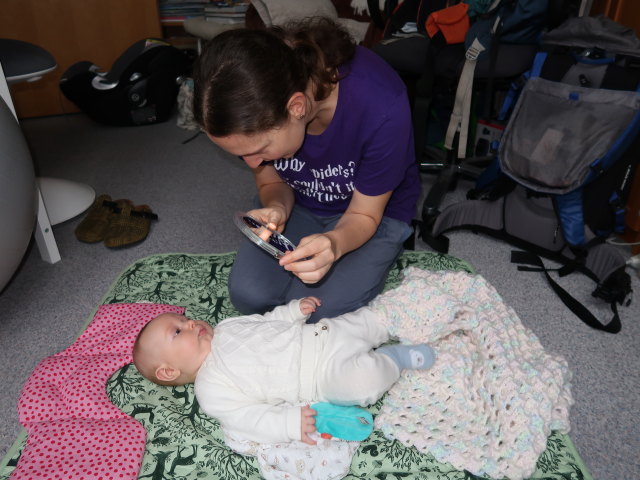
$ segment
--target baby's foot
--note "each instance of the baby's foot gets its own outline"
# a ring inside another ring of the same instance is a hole
[[[431,367],[435,361],[435,352],[428,344],[403,345],[391,345],[380,347],[376,351],[384,354],[393,359],[400,369],[427,369]]]

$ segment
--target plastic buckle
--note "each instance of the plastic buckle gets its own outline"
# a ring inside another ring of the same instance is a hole
[[[578,53],[578,56],[586,58],[589,58],[593,50],[591,49],[593,48],[586,48],[584,49]]]
[[[472,45],[467,50],[465,54],[466,59],[473,61],[476,61],[478,57],[482,51],[476,48]]]
[[[486,49],[476,37],[465,53],[465,59],[472,61],[476,61],[480,54]]]

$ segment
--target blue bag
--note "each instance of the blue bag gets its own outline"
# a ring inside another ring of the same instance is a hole
[[[485,49],[479,56],[486,55],[491,49],[492,43],[497,42],[515,44],[537,44],[544,28],[548,9],[548,0],[501,0],[487,10],[484,3],[479,6],[474,1],[466,0],[472,6],[477,8],[475,19],[466,35],[465,46],[468,49],[476,38],[477,38]]]

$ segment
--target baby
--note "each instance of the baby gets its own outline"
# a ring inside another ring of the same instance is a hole
[[[309,444],[316,444],[309,434],[315,432],[315,411],[307,405],[319,401],[342,405],[367,406],[377,401],[399,378],[402,368],[427,369],[433,364],[436,355],[427,344],[379,346],[389,340],[389,336],[377,313],[367,307],[330,319],[323,319],[315,324],[305,324],[306,319],[321,305],[320,299],[309,296],[278,307],[263,315],[252,315],[229,318],[221,322],[214,328],[205,322],[172,313],[162,314],[150,321],[141,331],[134,346],[133,354],[134,364],[145,378],[162,385],[181,385],[194,382],[196,397],[202,410],[218,420],[225,431],[237,438],[263,443],[278,443],[299,440]]]

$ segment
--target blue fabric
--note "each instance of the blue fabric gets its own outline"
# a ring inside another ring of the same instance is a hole
[[[611,195],[609,199],[609,203],[612,207],[614,214],[614,231],[618,233],[623,233],[625,230],[625,215],[626,211],[625,207],[624,202],[617,191],[614,191]]]
[[[469,9],[468,14],[470,18],[472,18],[478,15],[486,13],[493,2],[493,0],[462,0],[469,5]]]
[[[296,277],[282,268],[275,259],[247,239],[241,244],[229,278],[229,290],[232,303],[242,314],[263,313],[291,300],[316,295],[323,303],[311,316],[307,323],[314,323],[323,318],[330,318],[356,309],[368,303],[382,290],[388,271],[403,250],[403,244],[412,232],[412,227],[401,221],[384,217],[375,235],[364,245],[342,257],[318,284],[305,284]],[[341,216],[325,217],[315,215],[305,208],[295,205],[283,234],[296,245],[302,237],[312,234],[332,230]]]
[[[545,24],[548,7],[548,0],[516,0],[512,2],[502,2],[493,10],[488,12],[473,23],[465,38],[465,48],[469,48],[476,37],[486,49],[478,57],[487,55],[491,47],[493,36],[492,30],[497,17],[500,16],[500,25],[497,34],[497,40],[502,43],[517,44],[534,44],[538,42]]]
[[[548,56],[547,52],[538,52],[535,57],[530,73],[530,77],[540,77],[543,66]]]
[[[372,432],[374,427],[372,414],[362,408],[355,406],[341,406],[323,402],[315,403],[310,407],[317,412],[316,419],[316,428],[319,433],[327,433],[336,438],[351,441],[362,441],[369,437]]]
[[[477,178],[475,185],[477,189],[481,190],[486,188],[496,181],[496,180],[502,173],[500,168],[499,159],[497,155],[490,161],[490,163]]]
[[[556,204],[565,239],[570,245],[577,246],[586,244],[583,205],[582,188],[577,189],[562,195],[558,195],[554,197]]]

